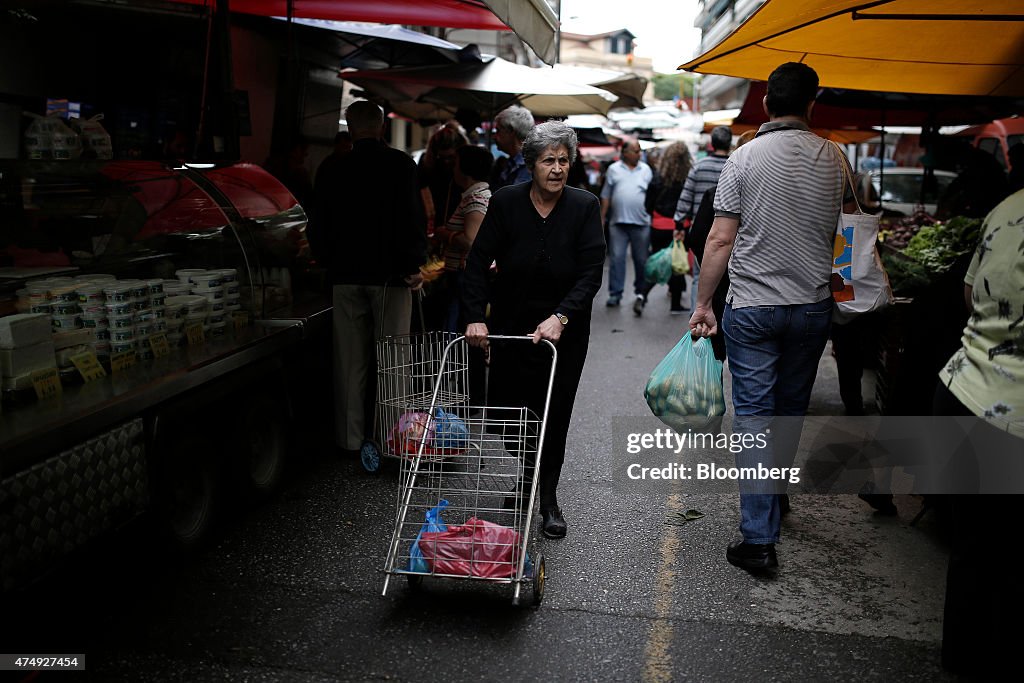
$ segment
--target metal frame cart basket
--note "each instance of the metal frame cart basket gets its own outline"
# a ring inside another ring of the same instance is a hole
[[[364,441],[360,450],[361,463],[368,472],[379,472],[382,457],[401,458],[415,456],[417,444],[395,441],[394,432],[403,415],[426,412],[431,406],[432,393],[439,388],[438,405],[453,407],[468,404],[468,356],[465,343],[454,344],[461,337],[455,332],[425,331],[413,334],[383,337],[376,342],[377,380],[373,438]],[[442,366],[446,352],[448,357]]]
[[[543,597],[546,574],[543,555],[539,553],[536,534],[531,534],[537,501],[538,477],[532,475],[540,469],[543,444],[557,361],[557,351],[552,343],[544,339],[553,356],[542,418],[525,407],[443,405],[443,387],[452,351],[465,342],[463,336],[448,342],[440,361],[422,429],[418,432],[415,456],[402,458],[396,520],[385,564],[384,596],[393,576],[405,575],[412,590],[420,587],[424,576],[479,580],[514,585],[513,603],[518,605],[524,584],[530,585],[532,604],[539,605]],[[533,343],[531,336],[490,335],[489,340]],[[423,523],[431,517],[447,529]]]

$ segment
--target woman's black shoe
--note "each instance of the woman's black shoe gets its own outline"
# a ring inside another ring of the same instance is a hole
[[[545,536],[549,538],[564,538],[567,532],[567,525],[559,508],[555,507],[550,509],[541,511],[542,519],[542,531]]]

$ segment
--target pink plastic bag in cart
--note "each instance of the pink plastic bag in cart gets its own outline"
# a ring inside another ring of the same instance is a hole
[[[484,520],[470,518],[465,525],[449,525],[447,531],[423,533],[417,543],[427,564],[435,574],[442,574],[483,578],[510,578],[516,575],[521,537],[516,530]]]

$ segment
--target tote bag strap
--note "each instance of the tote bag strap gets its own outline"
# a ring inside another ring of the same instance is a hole
[[[839,164],[841,167],[841,171],[846,181],[846,185],[850,188],[855,203],[857,207],[857,213],[861,214],[865,213],[860,206],[854,181],[851,171],[848,165],[845,161],[845,154],[840,146],[832,140],[826,140],[826,143],[830,145],[836,150],[839,155]],[[843,202],[841,196],[841,206]]]

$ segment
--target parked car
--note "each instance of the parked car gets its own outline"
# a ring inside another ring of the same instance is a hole
[[[857,178],[858,198],[865,210],[877,210],[880,202],[885,211],[911,215],[919,204],[922,204],[925,212],[933,216],[936,211],[938,199],[957,175],[948,171],[934,170],[934,179],[922,196],[922,187],[926,170],[922,168],[894,167],[882,170],[877,169],[859,174]]]
[[[969,127],[956,135],[960,137],[969,137],[974,146],[993,155],[1006,170],[1012,170],[1012,156],[1009,151],[1016,145],[1024,143],[1024,118],[1013,117],[993,121],[987,124]]]

